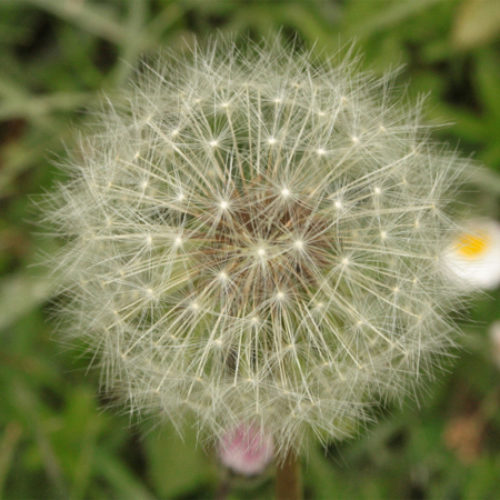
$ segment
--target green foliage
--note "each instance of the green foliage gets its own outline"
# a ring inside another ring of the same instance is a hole
[[[451,123],[434,133],[485,163],[484,175],[476,180],[482,195],[469,198],[485,212],[498,218],[500,191],[495,171],[500,172],[500,67],[498,2],[490,0],[346,0],[263,1],[189,0],[3,0],[0,4],[0,194],[2,209],[0,224],[0,380],[0,497],[13,500],[28,498],[101,499],[212,498],[219,475],[212,461],[189,441],[181,443],[172,429],[158,427],[158,423],[135,424],[99,399],[97,370],[85,371],[90,360],[83,348],[64,349],[53,334],[57,323],[48,304],[57,278],[32,267],[36,252],[52,252],[54,243],[36,234],[33,205],[28,196],[51,188],[60,175],[54,165],[71,147],[75,129],[84,118],[83,108],[92,108],[102,91],[111,92],[128,78],[139,55],[167,46],[182,52],[194,36],[204,39],[217,30],[233,33],[237,41],[248,35],[256,37],[278,30],[325,55],[354,38],[364,66],[380,73],[389,66],[401,66],[398,83],[409,86],[409,93],[429,92],[427,118],[435,123]],[[497,496],[500,448],[499,373],[493,362],[486,328],[498,317],[499,294],[478,299],[472,312],[474,322],[464,322],[466,352],[458,352],[453,368],[422,395],[420,407],[392,408],[383,421],[356,440],[333,445],[327,451],[312,448],[303,468],[308,498],[433,498],[493,499]],[[271,498],[270,483],[265,481],[255,486],[237,483],[229,498]]]

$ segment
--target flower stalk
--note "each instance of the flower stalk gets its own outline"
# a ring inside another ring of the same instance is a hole
[[[289,450],[286,456],[282,462],[278,463],[276,470],[275,489],[277,500],[301,500],[303,497],[301,472],[300,461],[294,450]]]

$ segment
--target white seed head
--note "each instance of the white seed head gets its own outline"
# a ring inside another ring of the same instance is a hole
[[[301,445],[311,432],[323,440],[344,437],[369,416],[368,409],[380,400],[403,395],[450,348],[454,329],[446,316],[459,294],[439,267],[450,229],[450,189],[467,163],[427,140],[415,115],[388,94],[387,80],[357,74],[350,59],[321,66],[308,55],[271,43],[243,52],[222,41],[184,61],[174,57],[146,67],[120,103],[104,109],[99,129],[82,141],[81,152],[69,162],[73,176],[52,199],[47,214],[68,242],[51,264],[67,272],[68,314],[75,318],[70,331],[96,349],[102,362],[105,387],[121,391],[134,412],[161,412],[182,426],[188,414],[195,417],[201,431],[214,439],[241,425],[256,425],[271,436],[278,455]]]

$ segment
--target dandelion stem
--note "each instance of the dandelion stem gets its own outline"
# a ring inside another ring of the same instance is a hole
[[[216,491],[215,496],[215,500],[226,500],[228,497],[231,491],[231,481],[228,473],[226,472],[222,478],[221,478]]]
[[[301,478],[300,463],[294,451],[290,450],[283,461],[279,463],[277,467],[275,484],[277,500],[301,500],[302,498]]]

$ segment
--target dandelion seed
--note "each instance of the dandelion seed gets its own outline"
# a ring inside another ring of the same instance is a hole
[[[255,325],[259,324],[260,320],[259,320],[258,316],[252,316],[251,321],[251,323]]]
[[[295,240],[293,244],[294,247],[298,250],[302,250],[304,248],[304,244],[303,240]]]
[[[266,256],[266,252],[265,248],[261,247],[260,247],[258,248],[257,249],[257,254],[259,257],[263,257]]]
[[[221,200],[219,203],[219,207],[224,211],[228,209],[229,205],[229,202],[225,200]]]
[[[287,198],[289,197],[291,193],[289,189],[286,187],[284,187],[281,191],[281,195],[283,198]]]
[[[228,274],[226,272],[222,271],[218,274],[219,281],[220,280],[222,282],[227,282],[229,278]]]

